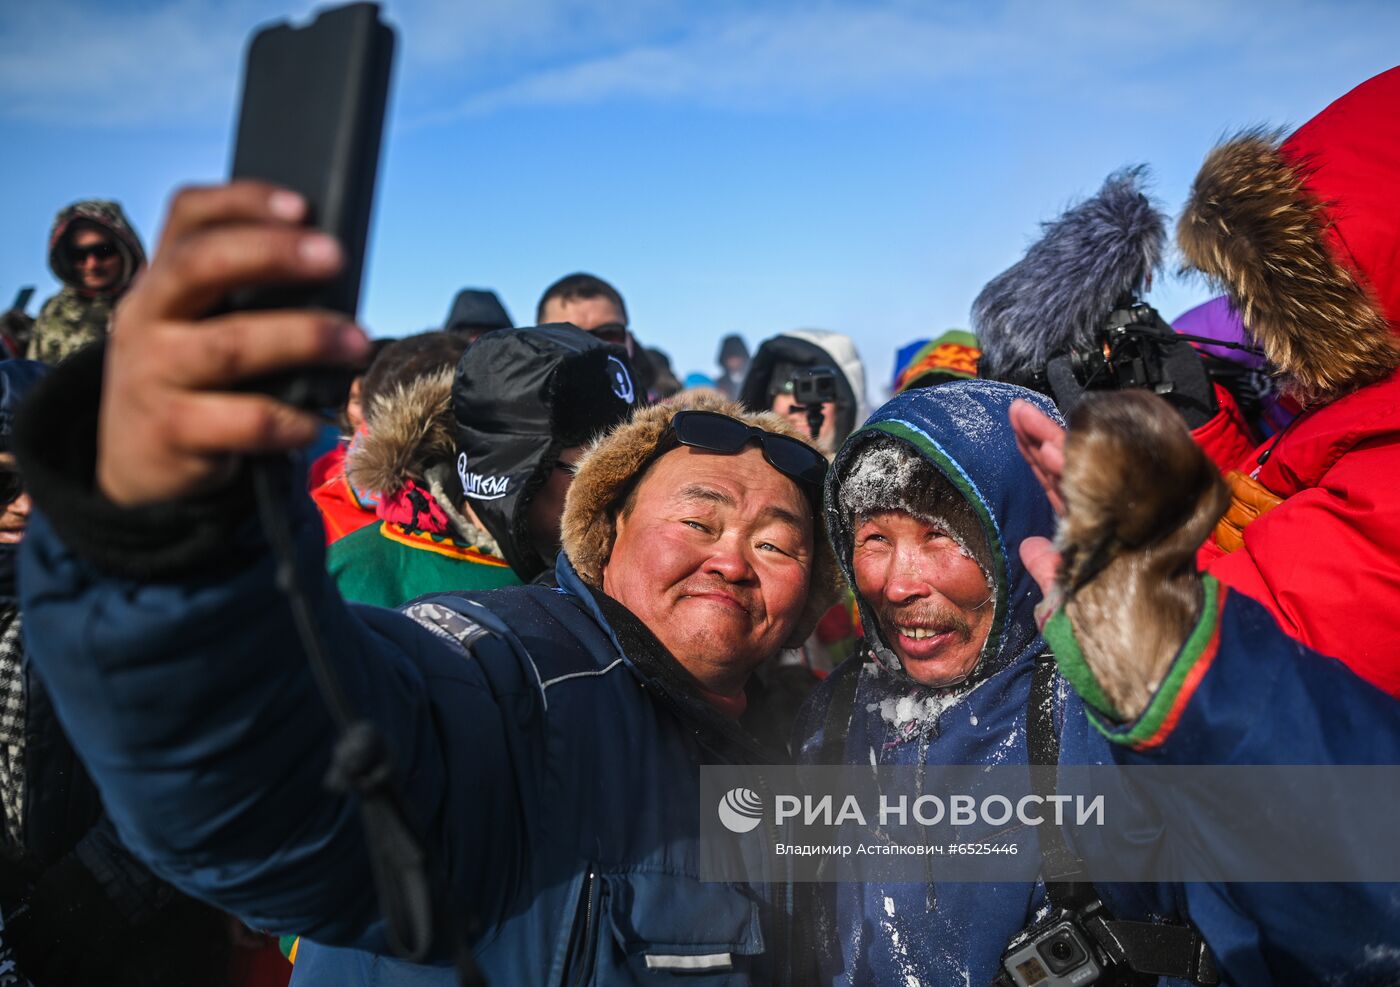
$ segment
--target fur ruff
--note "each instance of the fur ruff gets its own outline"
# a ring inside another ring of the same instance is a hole
[[[986,284],[973,303],[971,324],[982,346],[980,376],[1019,382],[1044,368],[1050,356],[1071,346],[1092,347],[1106,319],[1126,296],[1140,297],[1150,273],[1159,267],[1166,239],[1165,219],[1140,188],[1146,172],[1145,166],[1136,166],[1111,174],[1097,194],[1044,225],[1042,237],[1028,248],[1023,258]]]
[[[1199,618],[1202,599],[1195,555],[1229,502],[1228,492],[1216,469],[1193,439],[1179,415],[1160,397],[1142,389],[1088,395],[1072,412],[1062,482],[1065,510],[1055,538],[1062,556],[1055,594],[1063,603],[1087,663],[1121,717],[1135,719],[1145,707]]]
[[[1306,168],[1289,162],[1281,151],[1280,133],[1249,130],[1213,149],[1197,176],[1177,228],[1178,244],[1189,265],[1225,287],[1248,330],[1263,348],[1270,363],[1284,376],[1286,389],[1304,404],[1330,400],[1382,378],[1400,366],[1400,346],[1381,308],[1327,244],[1328,208],[1308,191]]]
[[[650,460],[676,412],[688,408],[720,412],[767,430],[805,440],[786,420],[769,412],[751,413],[739,405],[708,392],[690,392],[684,401],[669,402],[639,409],[630,420],[593,444],[581,459],[568,493],[561,523],[562,547],[583,581],[598,589],[616,537],[615,507],[630,484]],[[800,647],[836,599],[840,582],[839,570],[820,518],[814,518],[815,552],[810,590],[801,616],[787,647]]]
[[[427,487],[427,468],[438,462],[452,462],[456,457],[451,400],[454,368],[448,367],[398,386],[389,393],[378,395],[368,413],[368,431],[347,458],[346,469],[350,481],[356,488],[385,493],[393,492],[402,486],[406,476]]]

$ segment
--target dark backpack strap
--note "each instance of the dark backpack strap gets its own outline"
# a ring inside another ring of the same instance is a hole
[[[854,712],[855,698],[862,672],[859,666],[851,672],[838,680],[823,722],[822,744],[818,756],[818,764],[840,765],[845,763],[845,744]],[[861,661],[859,651],[856,657],[848,660]]]
[[[1109,955],[1138,973],[1184,980],[1207,987],[1219,984],[1221,979],[1208,945],[1194,926],[1117,920],[1100,913],[1087,919],[1083,925]]]
[[[1027,735],[1033,792],[1044,799],[1056,794],[1058,789],[1057,774],[1060,750],[1059,733],[1054,723],[1056,667],[1053,656],[1045,652],[1034,660],[1028,713]],[[1092,885],[1086,881],[1082,861],[1069,849],[1060,826],[1051,824],[1042,827],[1039,834],[1042,860],[1042,873],[1050,903],[1057,908],[1075,908],[1094,900]]]
[[[1218,985],[1221,979],[1208,946],[1194,926],[1114,920],[1098,904],[1084,921],[1084,927],[1113,959],[1137,973],[1182,979],[1201,985]],[[1057,770],[1059,759],[1059,734],[1054,724],[1056,667],[1052,654],[1038,655],[1034,664],[1028,716],[1028,742],[1032,783],[1035,793],[1043,798],[1057,793]],[[1082,861],[1070,850],[1059,825],[1046,825],[1040,831],[1042,871],[1048,897],[1053,907],[1076,910],[1097,901],[1096,891],[1087,878]],[[1003,971],[994,985],[1012,984],[1010,976]]]

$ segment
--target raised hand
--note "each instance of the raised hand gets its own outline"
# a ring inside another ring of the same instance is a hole
[[[1229,500],[1222,480],[1173,409],[1158,397],[1144,390],[1087,395],[1072,412],[1068,433],[1028,403],[1012,404],[1011,418],[1019,446],[1061,518],[1056,539],[1028,538],[1020,547],[1022,560],[1045,594],[1047,611],[1064,606],[1086,661],[1120,715],[1129,720],[1141,712],[1200,615],[1201,591],[1194,556]]]
[[[279,452],[301,447],[314,439],[320,426],[315,416],[260,394],[234,391],[239,381],[308,363],[358,365],[369,351],[366,333],[336,313],[295,310],[232,313],[209,318],[204,315],[233,289],[255,284],[315,281],[335,274],[343,260],[335,240],[302,226],[307,207],[299,195],[263,183],[244,181],[222,186],[183,189],[173,198],[155,257],[117,308],[108,345],[99,426],[96,481],[104,494],[116,503],[132,506],[193,496],[216,488],[232,475],[240,454]]]

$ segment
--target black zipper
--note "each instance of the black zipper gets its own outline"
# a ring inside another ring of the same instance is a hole
[[[580,987],[591,982],[596,956],[596,920],[598,889],[597,871],[589,865],[583,884],[571,934],[569,953],[562,982],[569,987]]]

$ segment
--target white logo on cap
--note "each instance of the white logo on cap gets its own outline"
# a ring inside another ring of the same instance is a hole
[[[464,451],[458,455],[457,470],[464,496],[478,500],[493,500],[505,497],[508,493],[510,482],[510,476],[494,476],[475,473],[468,470],[468,458]]]
[[[630,375],[625,365],[616,357],[608,356],[608,370],[611,388],[614,395],[627,404],[633,404],[635,400],[635,388]]]

